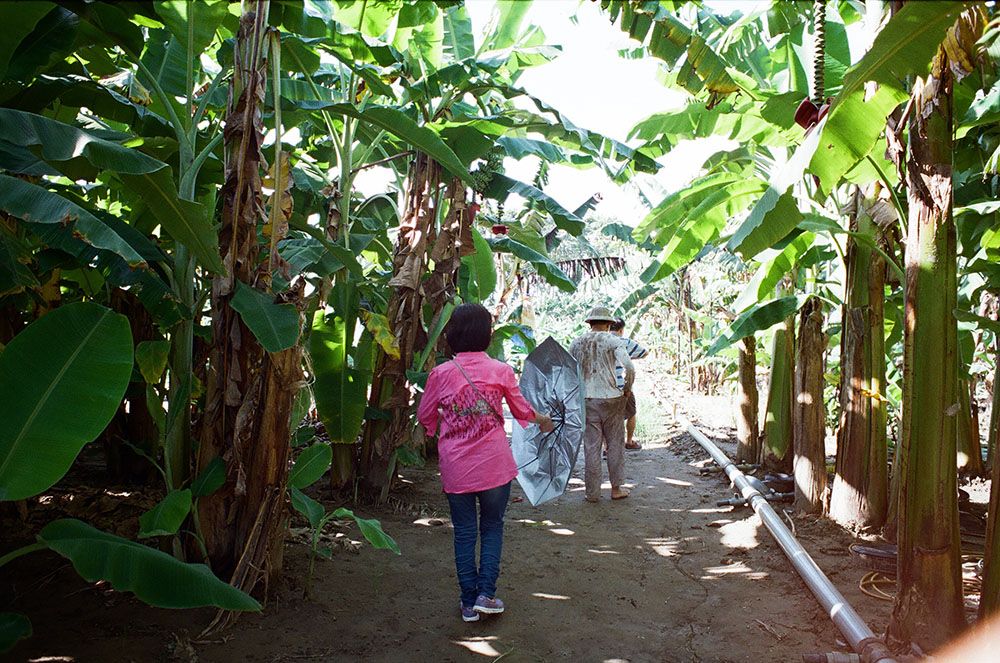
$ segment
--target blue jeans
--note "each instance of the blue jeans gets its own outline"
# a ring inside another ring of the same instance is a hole
[[[454,530],[454,550],[457,575],[461,591],[461,603],[466,606],[472,606],[479,594],[494,599],[496,591],[496,582],[499,575],[503,533],[503,518],[512,486],[508,483],[489,490],[459,494],[445,493],[449,503]],[[481,542],[478,568],[476,561],[477,534]],[[477,499],[479,506],[477,514]]]

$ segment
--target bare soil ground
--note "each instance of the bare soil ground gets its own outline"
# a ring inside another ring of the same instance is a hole
[[[735,449],[728,398],[691,395],[675,381],[647,372],[639,379],[640,405],[642,451],[628,454],[626,468],[631,498],[612,502],[608,485],[597,505],[583,500],[582,457],[568,493],[539,507],[515,500],[508,509],[499,595],[507,603],[506,613],[467,624],[460,620],[448,511],[434,464],[404,470],[405,487],[394,494],[388,506],[355,509],[361,516],[378,518],[403,551],[400,557],[361,543],[358,529],[335,523],[326,541],[335,545],[332,560],[318,559],[309,600],[302,600],[308,565],[308,549],[294,525],[286,549],[284,584],[261,614],[247,614],[225,633],[195,639],[214,614],[211,610],[171,611],[150,608],[126,595],[82,582],[63,559],[48,551],[21,558],[4,569],[2,608],[30,615],[36,635],[18,645],[6,661],[259,662],[263,663],[349,661],[487,662],[618,661],[717,662],[801,661],[802,653],[848,651],[838,632],[750,509],[713,506],[716,500],[733,495],[721,474],[702,475],[709,456],[671,420],[675,410],[691,418],[730,455]],[[892,603],[863,595],[857,584],[867,570],[847,554],[852,537],[828,522],[808,517],[792,517],[800,542],[875,632],[882,632]]]

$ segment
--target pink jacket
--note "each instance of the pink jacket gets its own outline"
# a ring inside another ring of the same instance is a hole
[[[512,415],[523,425],[535,417],[535,412],[520,393],[513,370],[510,366],[491,358],[484,352],[464,352],[454,358],[479,390],[474,389],[453,361],[446,362],[431,370],[418,410],[418,419],[432,435],[440,425],[438,435],[439,464],[443,491],[447,493],[467,493],[491,489],[511,481],[518,474],[502,420],[502,399],[506,399]]]

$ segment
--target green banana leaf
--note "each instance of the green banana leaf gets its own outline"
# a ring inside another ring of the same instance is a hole
[[[799,235],[774,256],[760,257],[763,263],[752,278],[750,282],[732,305],[732,309],[737,312],[741,312],[753,305],[768,298],[782,278],[799,262],[800,257],[810,249],[815,239],[815,234],[806,232]]]
[[[290,111],[297,109],[313,111],[325,110],[332,113],[352,117],[371,124],[392,134],[411,146],[426,153],[454,176],[461,178],[467,185],[472,186],[473,182],[470,173],[455,153],[447,146],[436,132],[426,126],[420,126],[406,114],[395,108],[380,106],[369,106],[362,111],[352,104],[305,99],[299,100],[292,100],[282,97],[282,109]]]
[[[326,427],[331,443],[354,443],[363,423],[370,373],[350,365],[348,357],[353,346],[360,298],[353,282],[346,281],[336,284],[331,300],[335,311],[327,317],[320,310],[314,314],[309,342],[309,347],[315,378],[313,389],[317,410]]]
[[[425,365],[428,358],[436,355],[436,347],[438,339],[443,332],[454,310],[461,302],[458,298],[454,300],[446,302],[434,318],[429,327],[426,345],[414,358],[412,371],[407,370],[407,376],[413,384],[418,384],[422,387],[426,387],[426,381],[429,374],[424,372]]]
[[[395,20],[400,7],[397,3],[363,3],[353,2],[351,3],[330,3],[336,20],[342,24],[360,28],[361,32],[369,37],[377,38],[385,34]]]
[[[544,211],[550,214],[557,227],[575,236],[581,235],[585,227],[584,221],[566,209],[552,198],[535,187],[497,173],[492,177],[484,195],[503,203],[512,193],[539,204]]]
[[[476,286],[476,294],[478,301],[484,301],[492,295],[496,287],[497,281],[496,267],[494,262],[492,249],[476,228],[471,228],[474,240],[475,254],[463,257],[462,260],[474,275]]]
[[[636,232],[639,236],[650,219],[665,219],[665,212],[670,212],[674,218],[666,217],[668,225],[655,233],[655,241],[665,246],[655,261],[641,275],[643,282],[650,283],[665,278],[698,257],[708,245],[716,240],[731,218],[744,210],[759,194],[764,187],[762,182],[755,178],[748,179],[735,174],[726,174],[722,176],[712,176],[670,197],[653,211]]]
[[[17,100],[17,108],[31,112],[43,111],[46,106],[56,100],[65,108],[86,108],[99,117],[128,125],[143,136],[151,137],[155,136],[162,140],[171,130],[165,119],[147,107],[133,101],[107,86],[99,84],[87,77],[75,74],[51,72],[43,78],[35,79],[22,98]],[[10,3],[0,3],[5,6]]]
[[[190,512],[192,504],[192,491],[188,489],[170,491],[157,505],[140,516],[140,530],[138,535],[140,539],[156,536],[176,534]]]
[[[0,653],[5,653],[11,650],[17,642],[32,635],[32,627],[28,618],[20,613],[0,613]]]
[[[102,170],[134,175],[153,172],[165,168],[166,164],[143,153],[97,137],[76,127],[39,115],[9,108],[0,108],[0,126],[5,127],[3,139],[21,147],[36,149],[43,160],[66,174],[72,179],[92,177]]]
[[[968,8],[965,3],[941,1],[907,2],[878,35],[868,53],[844,75],[842,88],[831,105],[821,137],[820,147],[811,158],[808,171],[819,177],[821,190],[830,191],[850,168],[870,153],[878,137],[885,129],[887,117],[897,105],[907,99],[906,80],[915,75],[926,75],[931,60],[942,43],[947,29],[953,25],[958,14]],[[868,81],[878,82],[878,91],[867,100],[865,86]]]
[[[186,49],[168,29],[149,29],[145,48],[142,55],[141,62],[166,94],[182,98],[188,96],[186,77],[187,66],[189,61]],[[145,72],[138,72],[136,81],[148,88],[153,88],[153,82],[146,78]],[[151,105],[166,114],[166,109],[161,106],[161,99],[156,95]],[[200,61],[194,60],[194,71],[196,75],[200,68]],[[170,99],[171,103],[175,103],[175,99]]]
[[[444,52],[454,60],[464,60],[475,57],[475,37],[473,33],[471,20],[467,8],[463,5],[453,5],[443,9],[445,33],[444,40]]]
[[[389,536],[384,532],[379,521],[375,519],[364,519],[357,516],[350,510],[345,508],[339,508],[332,513],[334,517],[352,517],[358,525],[365,538],[377,549],[388,549],[398,555],[401,554],[398,544]]]
[[[39,22],[56,6],[52,3],[46,2],[33,2],[31,3],[0,3],[0,21],[4,26],[4,38],[0,44],[0,80],[4,79],[11,58],[23,40],[32,34]],[[1,642],[0,651],[3,651]]]
[[[178,296],[154,269],[136,269],[129,266],[126,260],[114,251],[97,249],[74,236],[75,226],[63,226],[57,223],[28,225],[28,230],[43,241],[48,247],[63,251],[74,257],[79,265],[95,265],[112,285],[125,288],[135,295],[150,313],[161,328],[169,328],[181,320],[190,316],[190,310],[182,304]],[[99,210],[92,210],[95,216],[132,247],[138,255],[148,263],[164,261],[165,257],[140,231],[118,219]]]
[[[332,449],[330,445],[319,443],[306,448],[299,456],[289,473],[287,482],[289,486],[300,490],[309,486],[319,480],[329,467],[332,459]]]
[[[24,180],[0,174],[0,209],[14,217],[31,223],[56,224],[73,223],[75,237],[97,248],[109,250],[119,255],[131,266],[143,266],[146,262],[125,237],[119,234],[88,210],[53,192]]]
[[[72,9],[78,16],[97,28],[97,33],[103,36],[107,44],[118,44],[135,56],[142,51],[144,43],[143,31],[138,24],[134,23],[130,20],[130,14],[115,4],[99,2],[95,3],[74,3]]]
[[[144,200],[149,210],[166,231],[177,241],[185,245],[204,267],[217,274],[226,272],[218,248],[218,236],[213,226],[210,211],[203,205],[179,197],[171,168],[165,168],[154,172],[136,175],[120,174],[121,180]]]
[[[744,261],[776,243],[794,229],[802,219],[802,214],[798,210],[795,197],[789,189],[795,183],[801,180],[811,159],[820,143],[821,131],[824,125],[822,121],[797,149],[782,169],[770,179],[767,189],[754,206],[746,220],[741,224],[727,244],[727,248],[733,252],[740,252]]]
[[[1000,324],[998,322],[971,312],[959,309],[954,309],[953,312],[956,319],[961,322],[973,323],[975,327],[981,330],[989,330],[1000,338]]]
[[[135,347],[135,358],[140,371],[147,383],[157,384],[166,368],[170,347],[169,341],[142,341]]]
[[[902,269],[893,257],[889,256],[883,249],[879,247],[869,233],[849,231],[840,226],[838,222],[831,219],[814,214],[810,214],[805,216],[798,226],[800,229],[813,232],[826,232],[832,235],[837,234],[844,234],[851,237],[860,244],[865,245],[881,255],[885,259],[888,266],[893,269],[901,284],[905,282],[905,275]]]
[[[706,356],[714,356],[720,351],[743,338],[767,329],[783,321],[797,311],[811,295],[800,295],[781,298],[752,307],[740,315],[732,322],[727,331],[712,344],[706,352]]]
[[[704,38],[682,23],[671,10],[657,3],[643,3],[634,5],[630,3],[601,2],[605,8],[616,5],[620,8],[620,29],[644,44],[649,35],[648,50],[656,57],[664,61],[672,70],[680,61],[681,56],[686,55],[676,81],[691,94],[696,96],[704,90],[709,94],[709,105],[720,98],[744,88],[730,74],[726,61],[708,45]]]
[[[575,292],[576,284],[554,263],[549,258],[535,250],[507,237],[493,240],[486,240],[491,246],[494,252],[505,252],[510,253],[521,259],[531,263],[540,275],[550,284],[566,292]]]
[[[220,457],[215,457],[208,463],[191,485],[191,492],[193,497],[197,498],[209,495],[221,488],[225,481],[225,474],[226,470],[225,461]]]
[[[36,23],[32,31],[17,42],[10,45],[13,51],[6,65],[6,77],[15,80],[31,80],[38,72],[47,72],[57,65],[73,50],[78,38],[79,29],[77,17],[70,11],[62,7],[53,7],[48,3],[38,2],[36,10],[47,5],[49,10]],[[26,3],[0,3],[15,13],[26,12]],[[15,21],[7,24],[8,16],[1,16],[5,21],[4,26],[13,24],[17,35],[22,35],[26,26]],[[30,15],[34,12],[29,11],[25,18],[30,22]]]
[[[520,160],[527,156],[535,156],[550,163],[561,163],[579,167],[591,166],[596,162],[592,156],[571,152],[557,145],[541,140],[509,136],[501,136],[496,142],[501,145],[510,157]]]
[[[184,0],[167,0],[169,1],[153,3],[154,10],[166,27],[177,40],[181,48],[199,54],[211,44],[215,37],[215,33],[229,13],[228,3],[224,0],[191,2]]]
[[[60,307],[44,315],[15,336],[0,355],[0,392],[5,395],[0,401],[0,485],[7,488],[6,500],[25,499],[46,490],[64,475],[84,445],[96,438],[115,414],[131,377],[133,361],[133,347],[128,319],[108,309],[90,302],[80,302]]]
[[[528,11],[532,4],[531,0],[526,1],[518,0],[498,0],[495,10],[497,18],[494,30],[484,41],[493,50],[501,50],[514,46],[518,41],[521,31],[521,26]]]
[[[88,582],[107,581],[118,591],[131,591],[141,600],[153,606],[168,608],[188,608],[212,606],[227,610],[260,611],[261,605],[250,596],[217,578],[206,565],[184,563],[161,551],[96,529],[81,521],[73,519],[59,519],[44,527],[37,538],[56,552],[70,560],[79,574]]]
[[[30,244],[5,226],[0,226],[0,296],[21,292],[26,288],[40,288],[41,284],[30,267],[33,250]]]
[[[244,322],[268,353],[277,353],[295,346],[298,341],[300,333],[299,313],[295,306],[289,303],[281,304],[274,303],[274,296],[257,290],[237,279],[235,292],[231,300],[231,307],[238,312]]]
[[[749,179],[738,173],[718,173],[694,181],[688,186],[667,196],[639,223],[633,234],[633,238],[639,243],[649,239],[661,246],[665,246],[692,216],[693,210],[715,207],[713,221],[716,226],[719,219],[726,219],[729,210],[736,214],[750,204],[752,199],[746,201],[742,208],[735,208],[725,200],[732,186],[733,193],[741,197],[757,194],[765,190],[766,184],[757,178]],[[714,199],[715,205],[703,206],[707,199]]]
[[[387,549],[397,554],[401,554],[398,544],[388,535],[384,532],[379,521],[374,519],[364,519],[357,516],[350,510],[345,508],[340,508],[330,513],[326,513],[323,505],[303,493],[298,487],[291,485],[289,491],[293,508],[307,518],[313,530],[320,528],[328,519],[350,517],[357,523],[364,537],[377,549]]]
[[[325,511],[323,505],[303,493],[299,488],[294,485],[290,485],[289,490],[293,508],[307,518],[312,528],[315,529],[319,528],[322,524]]]

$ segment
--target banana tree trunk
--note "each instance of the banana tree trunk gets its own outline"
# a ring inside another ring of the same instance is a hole
[[[997,338],[994,355],[996,368],[993,374],[993,383],[992,406],[990,413],[989,439],[987,443],[987,452],[990,470],[990,498],[989,515],[986,525],[986,544],[983,559],[983,581],[979,602],[979,617],[981,621],[1000,612],[1000,536],[996,535],[1000,519],[1000,458],[997,454],[997,445],[1000,441],[1000,375],[1000,339]]]
[[[979,612],[980,622],[1000,612],[1000,537],[997,533],[1000,519],[1000,464],[996,446],[992,446],[991,451],[993,459],[991,474],[991,487],[985,543],[984,564]],[[990,436],[994,445],[1000,437],[1000,430],[997,430],[998,420],[994,419],[991,425]],[[994,384],[994,396],[998,390],[996,382]],[[994,398],[994,407],[996,407],[996,398]]]
[[[884,524],[888,505],[888,487],[885,381],[884,291],[886,262],[876,251],[851,239],[847,251],[847,286],[842,325],[840,402],[841,414],[837,435],[836,471],[829,508],[830,518],[848,527],[877,528]],[[867,214],[859,210],[852,221],[852,230],[875,236],[879,231]]]
[[[684,269],[681,274],[681,291],[682,313],[686,335],[688,353],[687,360],[688,370],[689,390],[694,391],[698,388],[694,355],[694,346],[697,333],[696,322],[685,312],[694,309],[689,270]]]
[[[151,483],[158,477],[156,467],[147,459],[156,457],[160,438],[156,423],[149,409],[146,394],[146,384],[140,381],[129,384],[123,401],[113,419],[102,434],[106,464],[109,475],[116,481],[138,481],[144,483]],[[156,338],[152,317],[134,294],[119,287],[111,290],[110,307],[129,318],[134,345]]]
[[[794,318],[790,317],[775,330],[772,345],[772,362],[768,388],[768,394],[761,445],[762,463],[767,470],[788,473],[793,472],[792,433],[792,407],[795,355],[795,329]]]
[[[987,453],[987,464],[992,475],[993,469],[998,463],[997,449],[1000,444],[1000,338],[997,338],[995,349],[995,367],[992,388],[990,421],[988,430]]]
[[[760,452],[759,423],[759,397],[756,379],[756,340],[753,335],[740,340],[739,349],[737,395],[739,406],[739,416],[737,420],[737,462],[753,463],[758,460]]]
[[[905,284],[902,428],[895,470],[899,473],[898,558],[898,589],[889,628],[891,634],[903,642],[915,641],[925,649],[931,649],[954,637],[966,625],[963,607],[956,476],[957,348],[957,325],[952,313],[957,299],[956,232],[952,215],[952,77],[947,56],[942,48],[933,60],[927,80],[917,79],[912,90],[913,106],[909,125],[910,146],[907,168],[909,210]]]
[[[957,466],[959,471],[966,475],[979,477],[985,475],[981,446],[974,394],[975,384],[974,380],[963,380],[959,381],[958,390],[957,437]]]
[[[432,319],[438,316],[457,291],[457,275],[461,257],[474,252],[469,220],[466,210],[465,190],[460,181],[452,180],[445,191],[447,213],[438,225],[442,210],[441,166],[424,153],[417,152],[409,175],[405,208],[394,251],[392,289],[387,315],[399,352],[399,357],[392,357],[379,348],[369,400],[369,407],[387,412],[392,419],[367,419],[363,433],[359,474],[364,486],[384,499],[395,473],[395,450],[413,438],[414,390],[407,375],[408,370],[423,370],[413,364],[416,356],[425,350],[428,340],[424,317],[424,304],[432,309]],[[434,269],[425,280],[429,260],[434,262]],[[429,352],[433,365],[433,348]]]
[[[267,20],[267,2],[260,2],[241,19],[230,105],[226,123],[227,163],[219,244],[228,273],[213,279],[211,297],[213,332],[205,396],[206,402],[198,459],[200,469],[219,456],[226,462],[226,481],[218,491],[199,500],[199,518],[206,548],[214,571],[248,593],[263,582],[264,592],[281,571],[283,514],[288,467],[291,416],[294,399],[302,383],[301,346],[274,353],[266,352],[231,304],[238,283],[253,288],[270,283],[272,271],[281,264],[273,252],[261,257],[256,233],[264,211],[261,181],[263,127],[259,106],[265,90],[265,66],[263,58]],[[300,280],[288,291],[276,297],[282,302],[295,304],[302,315],[304,283]],[[280,238],[280,210],[271,210],[272,245]],[[280,207],[288,188],[278,185],[270,205]],[[221,613],[210,629],[227,623],[231,615]],[[280,154],[275,159],[276,174],[283,158]]]
[[[807,513],[820,513],[824,511],[827,484],[825,456],[826,412],[823,395],[824,387],[824,357],[828,339],[823,331],[822,303],[817,298],[810,298],[801,310],[799,336],[796,350],[793,419],[795,502],[796,509]]]

